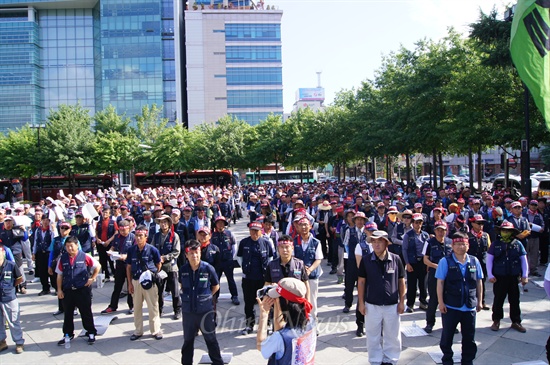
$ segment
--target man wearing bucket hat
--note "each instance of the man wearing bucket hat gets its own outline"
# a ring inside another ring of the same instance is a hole
[[[398,362],[401,350],[400,315],[404,312],[405,290],[405,273],[403,265],[399,256],[389,252],[387,248],[391,243],[386,232],[378,230],[373,232],[368,241],[372,246],[373,252],[362,259],[358,272],[358,311],[365,316],[365,330],[367,338],[367,347],[370,364],[394,364]]]
[[[517,278],[521,276],[521,282],[524,286],[528,281],[528,263],[525,249],[521,241],[514,237],[520,233],[511,222],[504,220],[500,227],[500,234],[495,241],[489,248],[487,254],[487,270],[489,282],[493,283],[493,287],[494,297],[492,311],[492,317],[493,323],[490,328],[494,331],[498,331],[500,327],[500,321],[504,317],[503,308],[504,301],[507,296],[510,307],[510,318],[512,322],[511,328],[523,333],[527,331],[521,324],[520,296]]]
[[[353,293],[356,286],[357,278],[357,266],[355,258],[354,260],[356,246],[361,242],[365,242],[367,237],[364,228],[367,219],[364,213],[359,211],[354,214],[353,220],[355,224],[355,227],[348,229],[346,232],[343,243],[348,254],[348,259],[346,263],[345,274],[345,306],[342,313],[349,313],[351,307],[353,303]]]
[[[168,215],[162,215],[154,221],[159,227],[159,231],[153,236],[152,245],[157,248],[161,256],[161,270],[166,273],[166,277],[159,279],[157,284],[158,296],[159,313],[161,316],[163,312],[164,296],[164,287],[172,293],[172,303],[174,312],[173,319],[176,320],[181,317],[181,302],[178,275],[177,259],[180,254],[181,245],[179,236],[175,233],[172,222],[172,218]]]
[[[403,254],[406,265],[407,277],[407,308],[404,310],[408,313],[412,313],[414,310],[413,308],[416,298],[417,285],[419,292],[420,308],[425,311],[428,307],[427,298],[427,294],[425,285],[426,267],[423,261],[424,256],[422,252],[426,243],[430,237],[428,233],[422,230],[422,225],[424,221],[422,213],[414,213],[412,217],[413,223],[413,229],[405,234],[403,240]]]
[[[284,365],[293,363],[293,359],[303,359],[305,364],[313,364],[315,355],[317,337],[314,320],[310,313],[313,305],[307,300],[307,289],[305,284],[297,278],[281,278],[276,286],[267,291],[263,298],[258,298],[257,301],[260,307],[260,316],[256,342],[257,348],[265,359],[269,359],[269,364]],[[267,338],[268,320],[269,312],[273,306],[280,309],[283,316],[282,323],[276,320],[274,326],[277,332]]]

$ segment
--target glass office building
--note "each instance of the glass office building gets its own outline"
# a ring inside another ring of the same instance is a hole
[[[185,9],[184,2],[169,0],[0,0],[0,133],[28,123],[44,123],[50,109],[55,109],[61,104],[80,104],[94,113],[110,105],[130,117],[140,114],[143,106],[155,104],[163,107],[164,117],[172,121],[185,119],[177,116],[189,115],[189,127],[206,122],[214,122],[227,113],[254,124],[272,112],[282,113],[282,75],[280,27],[281,12],[272,10],[250,9],[251,3],[246,0],[224,2],[220,0],[196,1],[198,9]],[[201,17],[201,28],[196,28],[196,17]],[[203,53],[199,56],[193,52],[199,50]],[[181,71],[187,63],[186,73]],[[208,43],[214,38],[216,43]]]

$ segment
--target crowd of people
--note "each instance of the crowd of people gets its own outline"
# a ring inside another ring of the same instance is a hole
[[[523,333],[519,290],[532,277],[538,277],[548,262],[550,209],[544,197],[521,197],[515,200],[507,190],[475,192],[450,185],[436,191],[427,186],[404,186],[391,182],[381,185],[352,182],[332,182],[231,187],[170,188],[109,190],[46,198],[34,206],[17,204],[9,209],[0,209],[1,301],[17,353],[24,352],[16,293],[26,294],[27,279],[23,268],[41,284],[40,296],[52,294],[58,296],[58,309],[54,314],[64,316],[63,333],[59,346],[74,337],[73,310],[79,310],[89,343],[94,344],[96,335],[91,308],[93,283],[97,280],[115,281],[110,302],[101,314],[117,313],[122,292],[127,294],[128,313],[133,314],[135,328],[130,340],[135,341],[144,336],[143,301],[148,307],[149,332],[157,341],[163,338],[160,317],[168,311],[164,308],[164,292],[172,294],[172,319],[183,321],[184,337],[182,364],[192,364],[194,340],[200,328],[213,364],[223,364],[215,332],[217,324],[216,308],[222,275],[227,279],[232,305],[240,305],[234,268],[241,267],[245,322],[241,335],[252,334],[257,323],[257,347],[272,364],[288,364],[290,356],[314,357],[318,294],[324,259],[337,283],[343,283],[343,313],[350,313],[357,289],[355,336],[366,336],[370,363],[375,364],[397,364],[401,350],[399,314],[426,311],[425,331],[430,334],[436,324],[436,312],[439,307],[443,329],[440,342],[444,364],[452,364],[452,341],[459,322],[462,330],[462,363],[471,364],[476,355],[475,320],[477,310],[492,310],[492,331],[499,331],[504,315],[504,301],[508,297],[511,328]],[[248,219],[249,236],[238,242],[229,227],[240,219]],[[485,300],[487,283],[492,284],[493,304]],[[0,351],[7,349],[6,334],[0,331]],[[20,216],[28,217],[29,225],[21,224]],[[261,308],[258,319],[254,306]]]

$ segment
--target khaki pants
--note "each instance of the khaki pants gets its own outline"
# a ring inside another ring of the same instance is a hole
[[[146,301],[149,314],[149,323],[150,331],[152,335],[162,334],[161,330],[158,300],[158,290],[155,284],[148,290],[143,289],[138,280],[131,279],[134,289],[133,299],[134,305],[134,313],[135,335],[139,336],[143,335],[143,301]]]

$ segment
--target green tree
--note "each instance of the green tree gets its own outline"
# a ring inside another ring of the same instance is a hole
[[[117,131],[110,131],[106,133],[98,133],[92,145],[92,163],[91,168],[97,173],[117,173],[126,170],[132,170],[135,157],[140,154],[139,142],[135,136],[131,135],[124,135]]]
[[[135,115],[136,125],[135,133],[141,143],[149,146],[153,146],[158,138],[166,127],[168,123],[168,119],[162,117],[162,108],[158,108],[156,104],[153,104],[150,108],[148,105],[142,106],[142,114]]]
[[[83,173],[88,172],[90,165],[90,159],[94,137],[91,128],[91,118],[87,110],[78,104],[76,105],[60,105],[58,110],[51,110],[46,122],[46,126],[44,130],[44,136],[41,148],[43,152],[45,169],[53,173],[61,173],[71,176],[76,173]]]
[[[12,130],[6,135],[0,135],[0,175],[6,177],[16,177],[27,178],[36,175],[41,164],[42,156],[38,151],[37,144],[37,132],[33,130],[28,126],[24,126],[16,130]]]
[[[103,110],[96,112],[94,116],[94,121],[95,123],[94,128],[96,133],[108,134],[110,132],[116,132],[124,136],[129,134],[131,121],[130,118],[117,114],[116,109],[111,105]]]
[[[153,163],[157,168],[158,171],[187,171],[193,169],[193,153],[191,147],[191,135],[189,131],[179,123],[173,127],[165,128],[161,133],[152,148]]]
[[[253,144],[253,160],[255,164],[254,168],[265,166],[275,162],[276,172],[276,180],[278,184],[278,174],[280,166],[285,164],[290,156],[290,152],[296,144],[297,128],[291,121],[283,122],[281,116],[271,114],[265,120],[261,122],[255,127],[256,135],[256,140]]]

